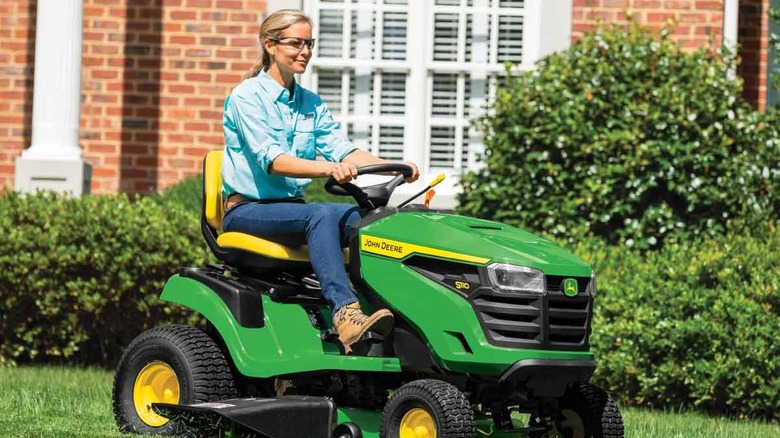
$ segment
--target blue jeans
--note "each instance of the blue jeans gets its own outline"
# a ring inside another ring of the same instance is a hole
[[[259,236],[271,236],[277,234],[304,234],[309,248],[311,263],[320,283],[323,295],[330,305],[334,313],[343,306],[358,301],[355,293],[350,287],[343,261],[342,248],[348,245],[350,226],[360,220],[359,209],[355,205],[334,203],[270,203],[244,202],[231,207],[226,213],[223,220],[223,231],[237,231]]]

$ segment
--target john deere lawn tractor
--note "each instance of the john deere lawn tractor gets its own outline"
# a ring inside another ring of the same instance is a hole
[[[428,438],[525,437],[623,437],[623,423],[615,402],[608,394],[588,382],[596,366],[588,342],[596,284],[591,267],[568,252],[539,237],[500,223],[448,214],[412,204],[397,208],[386,207],[392,191],[412,172],[405,164],[363,166],[357,173],[398,173],[388,182],[367,187],[326,182],[327,191],[355,197],[363,218],[353,229],[343,261],[365,310],[389,308],[397,318],[393,332],[383,337],[369,331],[348,356],[330,326],[331,315],[309,263],[307,248],[290,236],[258,236],[222,231],[221,152],[210,152],[204,160],[203,235],[221,264],[182,268],[165,285],[161,299],[189,307],[204,317],[204,327],[172,326],[152,329],[139,335],[124,352],[116,372],[113,393],[114,414],[120,430],[144,434],[183,434],[193,436],[253,436],[269,438]]]

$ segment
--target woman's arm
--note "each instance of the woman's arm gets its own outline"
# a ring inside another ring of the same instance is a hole
[[[336,181],[341,183],[351,181],[357,177],[357,167],[373,164],[380,164],[389,162],[361,149],[355,149],[346,156],[338,163],[324,161],[304,159],[285,154],[277,156],[269,166],[269,173],[291,177],[302,178],[333,177]],[[413,167],[413,175],[406,182],[413,182],[420,176],[416,164],[409,162],[403,162]]]
[[[268,168],[270,174],[299,178],[312,178],[333,176],[336,181],[341,183],[350,181],[357,177],[357,166],[353,163],[346,162],[346,156],[344,162],[336,163],[324,161],[304,159],[284,154],[276,157]]]

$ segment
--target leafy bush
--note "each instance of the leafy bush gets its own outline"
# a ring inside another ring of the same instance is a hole
[[[659,248],[665,240],[685,241],[690,235],[713,234],[722,231],[726,222],[746,211],[775,216],[780,209],[780,115],[754,113],[741,98],[742,83],[729,75],[735,61],[731,55],[702,50],[692,53],[682,52],[663,32],[659,38],[633,24],[627,30],[615,27],[588,34],[566,51],[542,60],[535,71],[510,75],[487,115],[476,122],[485,135],[486,167],[463,177],[459,213],[492,219],[549,233],[558,237],[593,235],[643,248]]]
[[[174,185],[168,188],[161,193],[155,196],[158,202],[165,203],[172,203],[177,204],[195,215],[200,216],[202,210],[203,196],[203,176],[200,174],[196,176],[183,179]]]
[[[58,362],[66,360],[104,365],[114,362],[123,348],[142,330],[166,322],[184,322],[192,312],[161,302],[158,298],[165,281],[183,265],[200,265],[209,261],[209,254],[194,216],[172,204],[159,204],[150,198],[130,199],[126,196],[87,196],[79,199],[44,193],[29,195],[8,192],[0,195],[0,226],[4,231],[0,241],[0,306],[3,310],[0,319],[0,364],[18,361]]]
[[[724,236],[704,239],[689,247],[669,245],[660,251],[643,253],[593,241],[582,243],[574,251],[593,264],[599,278],[591,339],[598,363],[595,381],[628,403],[667,408],[692,407],[708,412],[735,416],[780,419],[777,408],[780,404],[780,340],[777,335],[780,319],[780,233],[771,223],[738,226]]]

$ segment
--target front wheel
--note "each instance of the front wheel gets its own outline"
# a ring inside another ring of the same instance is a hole
[[[152,409],[152,403],[189,404],[227,399],[236,396],[235,384],[228,362],[213,340],[201,330],[187,326],[171,326],[149,330],[136,337],[121,357],[115,376],[113,388],[113,407],[115,420],[120,431],[151,435],[169,435],[179,432],[179,425],[158,414]]]
[[[559,403],[560,411],[554,418],[547,422],[550,426],[549,430],[542,432],[535,432],[529,435],[530,438],[624,438],[624,432],[623,421],[616,402],[608,393],[593,385],[585,383],[571,386]],[[532,416],[529,426],[540,426],[546,422],[538,416]]]
[[[404,385],[392,394],[383,410],[380,423],[380,438],[415,438],[419,437],[438,438],[472,438],[476,436],[476,428],[473,411],[469,402],[463,393],[453,385],[442,381],[430,379],[412,381]]]

